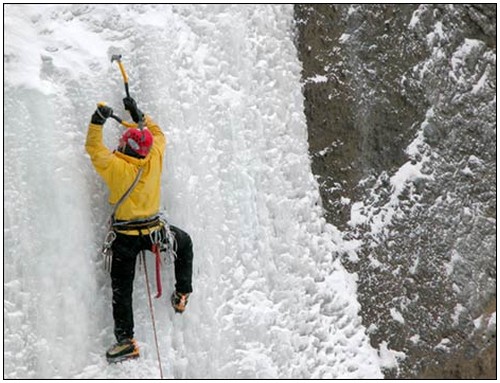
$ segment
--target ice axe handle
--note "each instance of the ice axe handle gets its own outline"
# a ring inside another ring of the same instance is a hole
[[[121,118],[113,114],[110,117],[114,119],[119,123],[124,126],[128,128],[133,128],[138,127],[138,125],[121,119]]]
[[[119,123],[121,124],[122,123],[122,119],[119,117],[113,114],[110,116],[110,117],[114,119]]]
[[[112,55],[111,59],[112,63],[113,61],[117,61],[120,70],[123,78],[124,80],[125,89],[127,97],[130,97],[129,90],[128,81],[128,77],[126,73],[122,62],[121,61],[121,55]]]

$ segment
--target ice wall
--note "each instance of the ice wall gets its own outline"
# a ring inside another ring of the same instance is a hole
[[[164,373],[169,378],[290,378],[381,377],[378,351],[371,348],[358,314],[355,276],[347,273],[334,256],[342,236],[333,226],[325,224],[319,204],[318,187],[310,169],[300,76],[301,67],[293,42],[293,6],[240,5],[182,6],[105,5],[45,6],[10,5],[5,7],[5,282],[4,312],[5,376],[12,378],[155,378],[159,376],[142,268],[137,270],[134,297],[136,332],[142,355],[141,360],[108,367],[102,353],[113,342],[109,280],[98,254],[110,209],[106,201],[107,192],[84,151],[86,127],[97,102],[104,100],[125,118],[121,103],[124,91],[119,70],[109,62],[110,54],[123,53],[133,98],[163,127],[168,139],[163,184],[163,203],[170,220],[190,233],[195,246],[194,291],[185,315],[174,315],[165,298],[154,302]],[[104,127],[106,143],[113,148],[121,130],[112,120]],[[165,297],[173,290],[171,267],[164,271]]]

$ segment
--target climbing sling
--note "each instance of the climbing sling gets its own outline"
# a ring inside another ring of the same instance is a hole
[[[112,258],[112,254],[111,247],[113,242],[116,238],[116,233],[113,229],[113,224],[115,220],[115,215],[118,209],[128,197],[137,185],[141,176],[143,172],[142,166],[139,170],[137,175],[130,187],[128,189],[122,196],[115,205],[111,214],[108,231],[106,235],[101,253],[103,254],[104,260],[105,269],[109,272],[111,271]]]

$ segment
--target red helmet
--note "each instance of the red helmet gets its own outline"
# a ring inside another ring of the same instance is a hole
[[[153,137],[150,131],[146,127],[142,130],[135,128],[128,128],[123,134],[121,138],[119,143],[119,147],[125,147],[126,144],[133,151],[142,157],[146,157],[150,150],[152,146],[153,142]]]

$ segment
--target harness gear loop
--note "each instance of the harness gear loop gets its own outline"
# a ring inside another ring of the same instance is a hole
[[[112,244],[116,238],[116,233],[112,230],[110,230],[106,235],[103,246],[101,252],[103,256],[104,260],[104,265],[105,269],[107,272],[111,272],[112,258],[112,249],[111,251]]]
[[[164,237],[160,244],[160,251],[164,253],[164,261],[167,262],[168,256],[170,254],[174,262],[177,257],[176,250],[177,252],[177,243],[174,234],[170,228],[170,226],[166,217],[165,212],[161,211],[159,215],[159,219],[163,226],[163,233]]]
[[[160,244],[162,239],[162,236],[161,229],[157,230],[155,230],[149,233],[149,236],[152,244]],[[163,223],[161,223],[162,228],[164,227]]]

